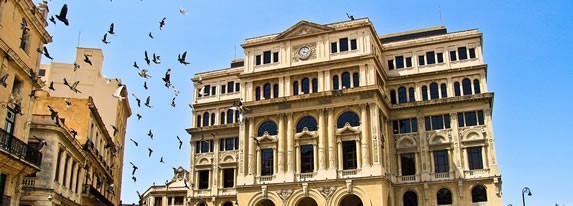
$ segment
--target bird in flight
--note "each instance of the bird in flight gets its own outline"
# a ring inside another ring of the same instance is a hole
[[[148,157],[152,157],[151,156],[153,152],[153,151],[149,146],[148,149]]]
[[[135,68],[139,70],[140,69],[139,66],[138,66],[136,61],[134,61],[133,66]]]
[[[111,34],[112,35],[116,36],[116,33],[114,31],[114,23],[111,23],[111,24],[107,33]]]
[[[180,8],[179,11],[182,15],[187,15],[187,12],[182,8]]]
[[[49,59],[53,61],[53,56],[52,58],[48,51],[47,47],[44,46],[43,48],[43,52],[39,52],[42,53],[43,53],[44,56]]]
[[[170,77],[171,73],[171,69],[169,68],[168,68],[163,78],[162,79],[164,82],[166,87],[169,88],[171,86]]]
[[[53,80],[52,82],[51,80],[49,87],[47,88],[53,91],[55,91],[54,84]]]
[[[179,150],[181,150],[182,145],[183,141],[181,140],[179,136],[177,136],[177,139],[179,143]]]
[[[154,39],[154,37],[151,32],[149,32],[148,37],[151,37],[149,38]]]
[[[179,63],[183,64],[184,65],[188,65],[189,63],[190,62],[186,62],[186,59],[187,51],[183,52],[183,53],[178,55],[178,59]]]
[[[125,85],[123,85],[119,86],[116,90],[116,91],[111,95],[116,98],[120,101],[121,101],[127,97],[125,97],[121,96],[121,91],[123,90],[124,86]]]
[[[151,130],[150,129],[147,135],[152,139],[153,139],[154,134],[153,134]]]
[[[150,96],[148,96],[145,103],[144,104],[146,107],[151,108],[152,106],[150,104]]]
[[[156,53],[153,53],[153,57],[152,61],[156,64],[160,64],[161,62],[160,63],[161,59],[160,61],[160,56],[155,54]]]
[[[176,107],[176,103],[175,102],[176,98],[174,97],[173,97],[171,102],[171,106],[175,108]]]
[[[79,81],[74,82],[71,86],[69,83],[68,83],[66,78],[64,78],[63,81],[64,81],[64,85],[68,86],[73,92],[77,93],[81,93],[82,92],[77,89],[77,87],[78,83],[79,85]]]
[[[118,131],[118,128],[116,126],[112,125],[109,125],[112,127],[113,131],[113,136],[117,136],[116,135]]]
[[[136,148],[138,146],[138,142],[130,138],[130,142],[131,141],[135,144]]]
[[[0,78],[0,85],[4,86],[2,87],[7,87],[7,83],[6,82],[9,75],[7,72],[6,74],[5,74],[1,77]]]
[[[84,58],[83,61],[91,66],[92,66],[92,63],[88,55],[86,54],[84,54]]]
[[[133,168],[132,173],[133,176],[138,168],[135,164],[130,161],[131,166],[132,164],[132,170]]]
[[[144,81],[144,89],[147,90],[148,89],[146,81]]]
[[[351,20],[355,20],[354,19],[353,15],[348,15],[350,14],[346,13],[347,17]]]
[[[139,75],[139,76],[144,78],[147,79],[151,78],[151,77],[148,73],[147,75],[148,70],[147,69],[143,69],[138,73]]]
[[[105,44],[107,45],[108,44],[112,42],[107,41],[107,34],[109,33],[105,33],[101,41]]]
[[[138,112],[136,115],[138,120],[140,120],[142,118],[142,114],[141,116]]]
[[[78,64],[76,64],[78,63],[74,61],[73,66],[74,64],[74,73],[79,67],[80,69],[80,65]]]
[[[58,19],[58,20],[62,22],[67,26],[69,26],[69,20],[67,18],[68,7],[67,4],[65,4],[62,6],[59,16],[58,14],[54,16]]]
[[[144,51],[144,59],[148,66],[149,64],[150,66],[150,59],[149,59],[147,51]]]
[[[166,22],[164,21],[166,21],[166,17],[165,17],[159,22],[160,26],[161,27],[159,27],[161,31]]]
[[[137,179],[135,176],[131,176],[133,177],[130,179],[132,179],[135,184]]]
[[[55,26],[56,22],[54,16],[50,16],[49,19],[49,21],[53,23]]]
[[[132,95],[135,99],[137,103],[137,106],[140,107],[141,100],[133,93],[132,94]]]
[[[163,159],[163,156],[161,156],[160,161],[160,163],[165,163]]]

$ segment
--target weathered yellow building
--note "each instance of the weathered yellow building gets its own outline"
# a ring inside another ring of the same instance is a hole
[[[492,123],[493,93],[487,89],[487,65],[483,62],[482,33],[475,29],[449,33],[443,26],[386,35],[378,35],[371,21],[364,18],[323,25],[302,21],[280,33],[247,39],[242,45],[245,57],[232,62],[230,68],[199,73],[194,76],[193,126],[186,131],[192,136],[190,161],[189,190],[185,201],[186,205],[207,206],[253,205],[258,206],[287,205],[401,206],[432,205],[502,205],[501,178],[496,159]],[[149,194],[148,199],[160,198],[162,194]],[[157,201],[143,205],[166,205]]]
[[[47,7],[46,2],[42,3],[37,6],[30,0],[15,1],[11,0],[2,0],[0,4],[0,123],[0,179],[0,205],[18,205],[21,195],[21,184],[24,176],[37,172],[40,168],[41,153],[33,146],[27,144],[29,137],[30,122],[32,118],[32,110],[35,96],[34,91],[40,89],[43,83],[38,78],[41,54],[36,52],[36,48],[43,48],[44,44],[51,42],[53,38],[46,32],[47,21],[46,23]]]

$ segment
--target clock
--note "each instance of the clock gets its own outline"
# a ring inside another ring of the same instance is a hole
[[[306,58],[310,57],[311,53],[311,49],[307,46],[301,46],[303,47],[299,48],[298,53],[299,58],[304,59],[308,59]]]

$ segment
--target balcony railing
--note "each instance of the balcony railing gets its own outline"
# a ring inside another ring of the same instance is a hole
[[[260,183],[265,182],[269,182],[273,180],[273,176],[271,175],[267,175],[269,176],[261,176],[259,177],[259,181]]]
[[[466,178],[478,178],[485,177],[489,176],[489,169],[473,169],[475,170],[470,170],[464,171],[465,177]]]
[[[453,177],[453,172],[440,172],[438,173],[433,173],[433,175],[432,175],[434,180],[441,180],[452,179]]]
[[[354,176],[358,174],[359,172],[359,170],[357,169],[346,169],[344,170],[339,170],[338,173],[339,171],[339,176],[342,177]]]
[[[299,181],[305,181],[311,179],[315,178],[314,177],[314,173],[312,172],[308,172],[310,173],[303,173],[299,174]]]
[[[10,196],[2,195],[2,198],[0,200],[0,206],[10,206],[11,204],[10,205],[11,201],[11,197]]]
[[[88,184],[84,184],[82,190],[82,194],[92,195],[102,203],[103,203],[104,206],[114,206],[114,204],[109,200],[95,188],[92,185]]]
[[[22,187],[29,188],[33,188],[35,187],[35,183],[36,177],[24,177],[22,184]]]
[[[42,153],[38,149],[31,146],[27,144],[21,140],[15,137],[3,129],[0,129],[0,149],[1,149],[36,166],[39,167],[41,166]]]

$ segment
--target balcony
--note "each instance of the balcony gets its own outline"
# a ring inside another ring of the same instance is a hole
[[[22,184],[22,187],[25,188],[33,188],[35,187],[35,183],[36,177],[24,177]]]
[[[11,204],[11,198],[10,196],[2,195],[2,198],[0,200],[0,206],[10,206]]]
[[[418,176],[420,175],[406,175],[402,176],[397,176],[397,179],[396,179],[398,183],[413,183],[419,181],[419,177]]]
[[[270,175],[266,176],[260,176],[259,179],[259,183],[270,182],[273,180],[274,176],[273,175]]]
[[[453,172],[440,172],[438,173],[432,173],[431,176],[432,180],[436,181],[443,180],[448,180],[453,179],[454,175],[453,176]]]
[[[114,204],[109,200],[95,188],[91,185],[87,184],[84,184],[82,188],[82,193],[83,195],[87,195],[95,197],[95,198],[103,204],[100,205],[109,206],[114,206]]]
[[[219,193],[217,193],[221,196],[232,196],[236,195],[236,189],[232,187],[228,187],[230,188],[219,188]]]
[[[339,170],[338,173],[339,177],[343,178],[346,177],[354,176],[358,175],[359,171],[360,173],[359,169],[346,169],[344,170]]]
[[[308,172],[310,173],[302,173],[298,174],[299,181],[302,181],[313,180],[314,176],[314,173],[312,172]]]
[[[487,177],[491,174],[489,174],[489,169],[473,169],[475,170],[470,170],[464,171],[465,178],[467,179],[472,178],[480,178]]]
[[[3,129],[0,129],[0,150],[6,151],[6,152],[15,156],[20,159],[23,159],[29,163],[37,167],[41,166],[42,153],[38,149],[31,146],[27,144],[21,140],[17,138]]]

